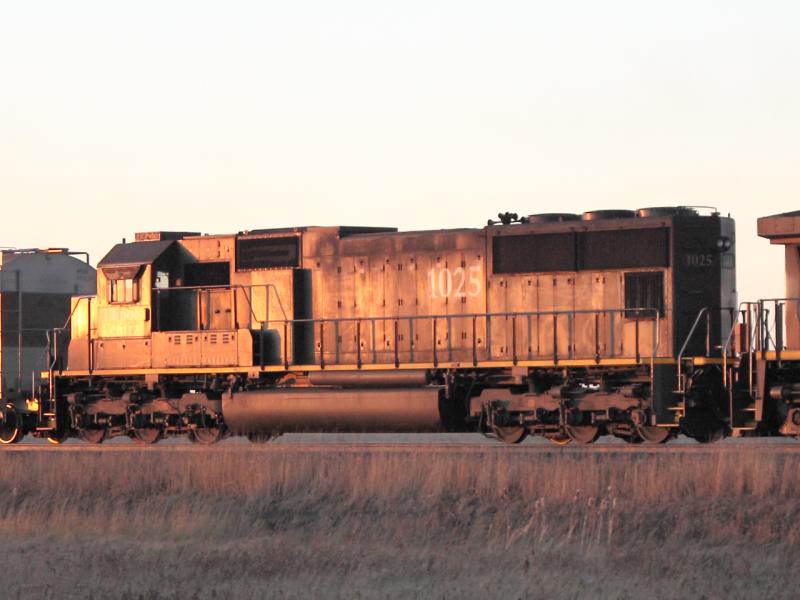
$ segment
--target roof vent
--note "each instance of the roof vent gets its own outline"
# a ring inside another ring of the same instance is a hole
[[[666,217],[675,216],[695,216],[699,213],[694,209],[689,207],[679,206],[674,207],[651,207],[638,209],[635,214],[640,218]]]
[[[527,216],[527,222],[533,224],[541,224],[580,220],[580,215],[569,213],[543,213],[541,214],[536,214]]]
[[[629,210],[598,210],[594,211],[583,212],[582,220],[589,221],[634,218],[636,215],[635,211]]]

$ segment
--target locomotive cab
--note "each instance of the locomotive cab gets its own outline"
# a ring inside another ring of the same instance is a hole
[[[231,260],[222,249],[230,246],[230,238],[210,239],[191,233],[156,232],[137,234],[136,242],[117,244],[98,264],[97,284],[98,294],[95,298],[76,298],[72,321],[72,340],[70,344],[70,369],[94,371],[155,368],[252,365],[253,344],[248,322],[243,323],[238,319],[236,294],[231,284]],[[197,252],[212,245],[218,252]]]

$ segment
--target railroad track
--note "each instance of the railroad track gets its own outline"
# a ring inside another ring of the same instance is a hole
[[[783,439],[726,440],[715,444],[701,444],[679,441],[661,445],[632,445],[621,443],[598,443],[590,445],[575,445],[559,446],[544,442],[537,442],[512,446],[499,443],[481,443],[436,441],[416,442],[341,441],[311,442],[279,440],[259,445],[233,439],[211,446],[196,445],[178,440],[152,445],[141,445],[125,440],[97,445],[76,441],[57,446],[36,441],[24,442],[0,449],[0,456],[5,453],[85,453],[89,454],[120,453],[191,453],[196,454],[219,453],[253,453],[288,454],[296,453],[359,454],[415,454],[421,452],[432,454],[509,455],[583,455],[616,454],[666,455],[673,454],[715,454],[746,451],[764,451],[784,454],[800,452],[800,442]]]

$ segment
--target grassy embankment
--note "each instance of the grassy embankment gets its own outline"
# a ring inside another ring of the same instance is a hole
[[[177,453],[165,448],[163,452],[0,454],[0,535],[4,547],[3,598],[166,598],[357,597],[518,598],[589,597],[795,597],[800,579],[800,456],[759,450],[706,454],[613,455],[593,453],[525,455],[500,447],[481,459],[479,455],[391,453],[344,454],[333,449],[323,454],[241,448],[213,449],[205,453]]]

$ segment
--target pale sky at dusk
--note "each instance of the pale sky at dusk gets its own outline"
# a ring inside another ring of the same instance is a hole
[[[679,204],[712,205],[737,218],[740,297],[775,296],[783,292],[782,252],[755,236],[755,217],[799,208],[800,176],[800,5],[793,2],[462,2],[165,2],[33,2],[1,2],[0,6],[0,246],[63,246],[90,251],[95,262],[118,240],[141,230],[172,229],[211,232],[311,224],[393,225],[407,230],[481,225],[500,210],[528,213]]]

